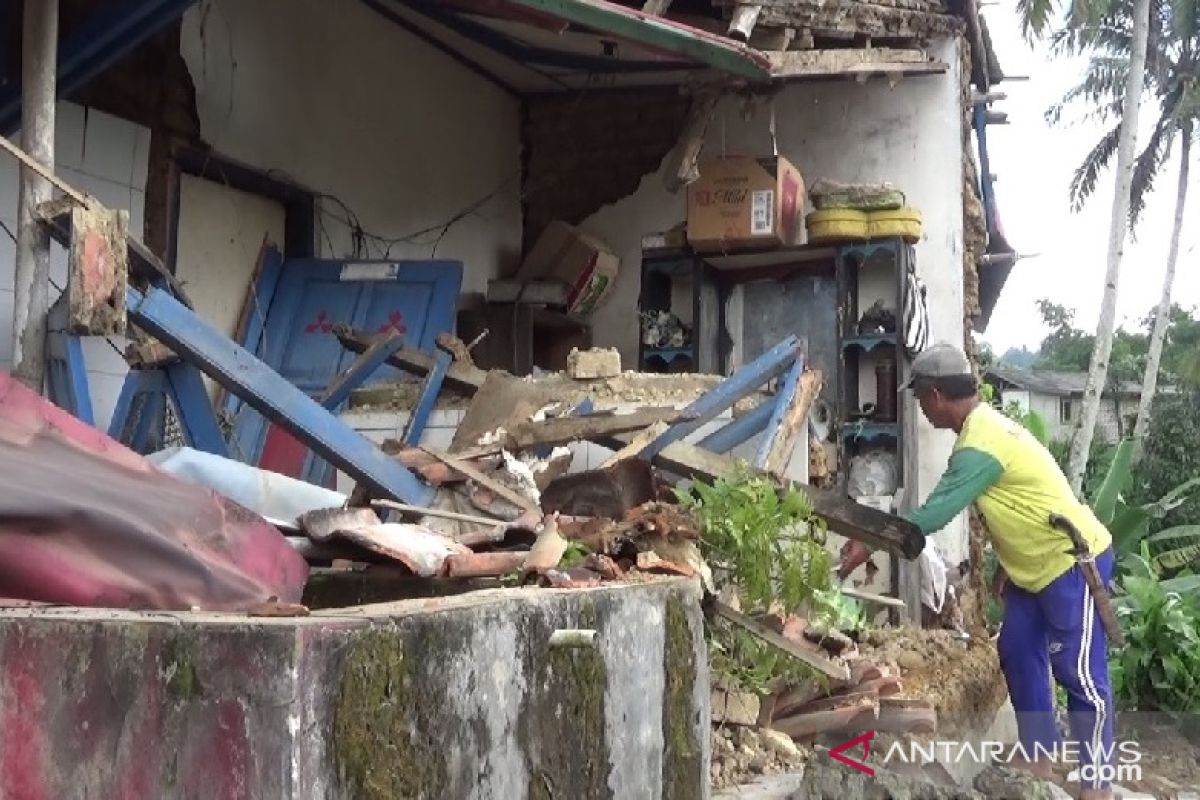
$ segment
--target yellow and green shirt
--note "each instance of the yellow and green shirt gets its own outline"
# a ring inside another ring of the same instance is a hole
[[[905,516],[927,535],[939,530],[975,501],[987,524],[998,559],[1014,585],[1032,592],[1038,592],[1074,565],[1067,534],[1048,525],[1051,512],[1063,515],[1078,527],[1093,554],[1099,554],[1111,545],[1111,535],[1087,506],[1077,500],[1060,468],[1048,450],[1026,429],[987,404],[980,404],[968,417],[958,437],[946,471],[928,500]]]

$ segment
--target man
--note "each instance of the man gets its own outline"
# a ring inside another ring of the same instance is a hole
[[[1111,580],[1113,561],[1110,534],[1088,507],[1078,501],[1050,453],[1023,427],[979,399],[977,383],[964,352],[948,344],[937,344],[917,355],[907,387],[914,391],[924,415],[935,428],[954,430],[958,436],[947,470],[926,502],[905,516],[927,536],[943,528],[972,503],[976,503],[989,529],[992,544],[1007,578],[1003,591],[1005,610],[998,646],[1000,662],[1017,716],[1022,748],[1032,761],[1028,766],[1039,776],[1049,779],[1052,755],[1059,752],[1050,673],[1067,691],[1072,744],[1066,753],[1080,757],[1082,798],[1110,798],[1112,793],[1103,768],[1112,752],[1113,706],[1107,666],[1105,632],[1082,572],[1069,550],[1069,538],[1048,524],[1052,512],[1065,516],[1080,530],[1106,583]],[[846,575],[869,557],[867,547],[853,540],[842,549],[841,575]]]

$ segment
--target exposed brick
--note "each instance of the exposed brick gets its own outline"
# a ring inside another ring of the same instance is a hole
[[[674,146],[688,109],[689,100],[674,87],[594,91],[582,95],[568,94],[533,98],[527,102],[523,125],[524,167],[524,237],[528,248],[547,223],[557,218],[576,225],[598,209],[635,191],[643,176],[657,169],[663,158]]]

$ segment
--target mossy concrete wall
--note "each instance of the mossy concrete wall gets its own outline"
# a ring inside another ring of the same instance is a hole
[[[251,619],[229,615],[132,613],[73,609],[0,611],[0,796],[32,800],[66,798],[354,798],[495,798],[643,798],[669,800],[708,797],[708,682],[697,588],[690,582],[677,580],[645,585],[571,591],[499,590],[322,612],[301,619]],[[550,649],[549,636],[559,628],[591,628],[600,632],[596,648]]]

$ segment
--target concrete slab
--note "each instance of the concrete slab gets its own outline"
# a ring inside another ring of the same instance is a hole
[[[0,796],[35,800],[84,796],[124,798],[501,798],[518,797],[707,798],[709,694],[698,586],[687,580],[671,580],[647,585],[572,591],[499,590],[318,612],[307,618],[257,619],[225,614],[171,614],[50,608],[0,610]],[[558,628],[596,629],[600,643],[593,649],[550,649],[549,635]]]

